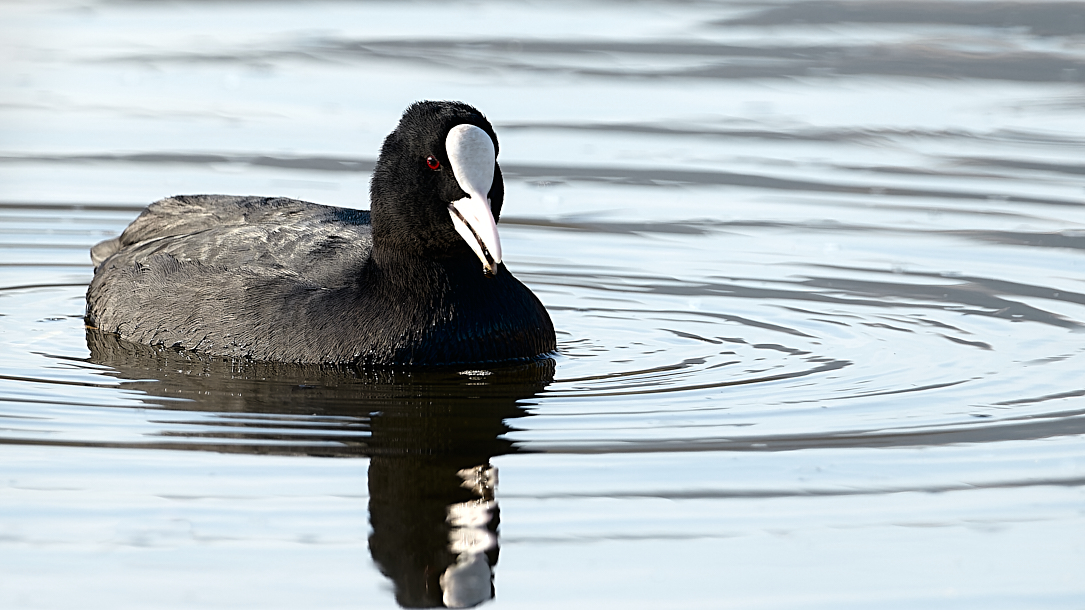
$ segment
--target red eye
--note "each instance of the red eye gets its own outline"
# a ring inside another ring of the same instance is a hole
[[[435,171],[440,168],[440,162],[435,156],[431,155],[426,158],[426,163],[428,168]]]

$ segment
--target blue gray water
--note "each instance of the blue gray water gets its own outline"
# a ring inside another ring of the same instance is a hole
[[[1079,2],[850,1],[570,3],[144,2],[54,0],[0,5],[0,579],[4,608],[340,608],[486,604],[494,608],[1081,608],[1085,602],[1085,81],[1085,6]],[[116,234],[150,201],[178,193],[272,194],[364,209],[376,150],[407,104],[418,99],[461,99],[482,108],[498,129],[508,199],[500,228],[508,267],[541,297],[558,327],[559,353],[536,366],[443,372],[371,372],[222,361],[128,344],[83,328],[90,245]]]

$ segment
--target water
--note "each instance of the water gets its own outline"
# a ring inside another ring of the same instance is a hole
[[[766,5],[647,2],[634,4],[67,2],[9,3],[0,8],[0,567],[3,607],[387,607],[484,602],[490,607],[755,608],[1081,608],[1085,597],[1085,192],[1085,10],[1080,3],[920,2],[895,5],[812,1]],[[497,127],[508,198],[501,229],[508,266],[541,297],[559,330],[559,354],[537,366],[434,373],[357,371],[218,361],[123,343],[82,326],[91,244],[117,234],[148,202],[175,193],[273,194],[364,209],[375,152],[407,103],[425,98],[466,100],[484,110]]]

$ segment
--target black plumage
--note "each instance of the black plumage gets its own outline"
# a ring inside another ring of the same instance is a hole
[[[272,361],[351,364],[363,366],[440,365],[528,360],[555,350],[554,328],[541,302],[499,263],[476,254],[452,224],[449,204],[468,196],[452,169],[445,142],[454,127],[465,125],[481,128],[493,141],[492,158],[496,158],[497,140],[490,123],[474,107],[454,102],[419,102],[408,108],[396,129],[385,139],[371,182],[371,212],[325,206],[290,199],[209,195],[171,197],[150,205],[118,238],[103,242],[91,249],[96,271],[87,294],[87,324],[129,340],[220,356]],[[488,196],[494,222],[499,218],[505,189],[495,160]],[[488,259],[493,275],[483,272]]]

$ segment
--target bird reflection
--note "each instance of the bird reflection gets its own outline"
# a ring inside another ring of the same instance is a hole
[[[148,393],[147,401],[174,412],[190,429],[162,431],[163,446],[180,449],[369,457],[370,553],[383,574],[394,583],[396,600],[402,607],[471,607],[495,597],[493,571],[499,555],[498,532],[500,514],[495,495],[498,475],[490,460],[516,450],[505,436],[513,420],[528,415],[518,402],[538,394],[554,377],[554,361],[547,359],[523,365],[477,370],[407,371],[363,371],[348,368],[222,360],[126,342],[111,334],[87,329],[92,364],[107,366],[105,373],[126,380],[125,387]],[[183,412],[192,413],[192,422],[184,421]],[[221,416],[208,424],[207,413]]]
[[[498,559],[497,531],[499,513],[494,497],[495,470],[486,462],[456,469],[471,460],[449,456],[375,456],[369,469],[371,534],[369,542],[372,555],[383,573],[395,583],[397,602],[404,607],[469,607],[490,599],[494,594],[492,570]]]

